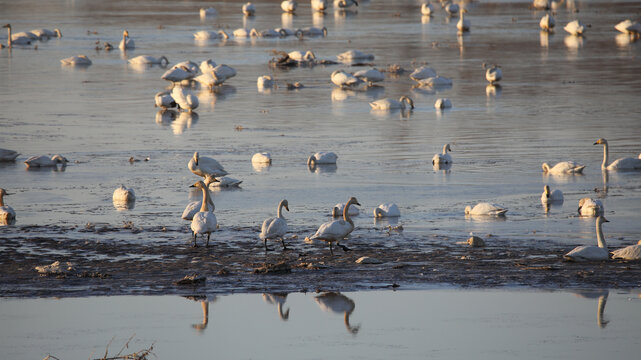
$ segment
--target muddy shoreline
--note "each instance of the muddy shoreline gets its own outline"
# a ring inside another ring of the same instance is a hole
[[[437,287],[493,288],[514,287],[556,289],[579,288],[632,288],[641,286],[641,263],[612,260],[606,262],[570,263],[562,261],[562,255],[573,247],[538,241],[535,247],[498,237],[487,238],[487,247],[473,248],[455,242],[462,240],[435,236],[406,236],[401,233],[387,233],[383,228],[358,232],[345,242],[352,251],[336,249],[333,257],[324,243],[304,243],[304,235],[313,229],[298,229],[301,235],[286,239],[289,250],[283,251],[279,243],[270,243],[274,251],[266,252],[251,229],[229,229],[218,232],[208,248],[191,246],[183,228],[70,227],[24,227],[1,230],[0,235],[0,288],[3,297],[62,297],[124,295],[158,295],[169,294],[188,295],[266,292],[311,292],[324,290],[357,291],[376,289],[415,289]],[[74,270],[65,275],[41,276],[34,268],[54,262],[71,262]],[[206,277],[206,281],[191,285],[176,285],[177,281],[190,274]],[[356,259],[366,256],[379,260],[381,264],[357,264]],[[134,242],[117,239],[135,237],[160,239],[155,242]]]

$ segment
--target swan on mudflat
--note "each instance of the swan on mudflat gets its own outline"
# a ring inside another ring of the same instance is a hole
[[[285,219],[282,214],[282,207],[289,211],[288,205],[288,201],[285,199],[279,202],[277,210],[277,217],[272,217],[265,220],[264,221],[261,228],[261,232],[258,237],[264,242],[265,252],[270,250],[266,244],[267,240],[274,239],[280,239],[283,246],[283,250],[286,250],[286,246],[284,242],[284,237],[288,230],[288,227]]]
[[[217,231],[217,220],[213,212],[208,211],[208,205],[213,202],[209,193],[208,187],[204,183],[203,181],[199,181],[190,186],[201,189],[203,193],[202,208],[201,206],[200,212],[196,213],[193,217],[191,225],[191,230],[193,234],[193,240],[194,242],[193,247],[197,247],[197,235],[202,235],[207,234],[206,246],[207,248],[210,239],[211,233]]]
[[[311,240],[321,240],[329,242],[330,252],[333,257],[332,243],[336,242],[337,246],[341,246],[344,250],[348,249],[338,243],[354,230],[354,224],[349,214],[349,209],[351,205],[361,205],[355,197],[351,197],[347,202],[343,212],[343,219],[322,223],[314,235],[309,238]]]
[[[600,261],[609,259],[609,254],[602,230],[602,222],[610,222],[602,216],[598,216],[596,220],[596,233],[598,246],[579,246],[564,255],[564,260],[569,261]]]

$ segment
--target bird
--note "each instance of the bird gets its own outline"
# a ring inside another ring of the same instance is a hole
[[[230,78],[236,76],[236,70],[233,68],[225,64],[222,64],[217,66],[211,71],[206,72],[193,79],[199,82],[203,85],[212,89],[215,86],[221,85]]]
[[[213,71],[217,65],[216,62],[211,59],[207,59],[202,61],[199,66],[199,70],[203,73],[210,72],[208,71]]]
[[[476,215],[497,216],[503,216],[509,210],[499,205],[489,203],[485,202],[477,203],[473,208],[470,206],[466,206],[465,211],[465,215]]]
[[[565,174],[582,174],[583,170],[585,166],[576,162],[572,161],[564,161],[558,163],[551,168],[547,163],[543,163],[542,166],[543,171],[548,174],[558,175]]]
[[[157,64],[163,66],[167,66],[169,63],[167,57],[163,56],[157,58],[147,55],[142,55],[138,56],[128,60],[128,63],[138,65],[150,65]]]
[[[198,73],[191,70],[186,66],[176,64],[171,68],[164,73],[161,77],[161,79],[174,83],[174,85],[179,82],[186,80],[192,80],[196,75]]]
[[[35,29],[30,31],[39,38],[42,39],[56,37],[60,38],[63,36],[62,35],[61,31],[57,28],[56,28],[52,31],[48,29]]]
[[[641,239],[636,245],[631,245],[620,249],[612,250],[612,259],[621,259],[630,261],[631,260],[641,260]]]
[[[353,75],[342,70],[337,70],[331,73],[331,81],[336,85],[342,88],[349,87],[356,87],[363,84],[363,80],[358,78]]]
[[[433,14],[434,10],[434,6],[429,1],[427,2],[422,4],[421,7],[421,14],[424,16],[430,16]]]
[[[598,246],[578,246],[563,256],[564,260],[569,261],[600,261],[609,259],[609,254],[606,242],[603,235],[602,226],[603,222],[609,222],[604,216],[598,216],[596,220],[596,228],[597,242]]]
[[[190,186],[201,189],[203,193],[202,205],[200,211],[194,215],[191,224],[191,228],[193,235],[193,240],[194,242],[193,247],[197,247],[197,236],[207,234],[206,246],[207,248],[210,239],[211,233],[217,231],[217,219],[213,212],[208,211],[208,204],[213,202],[209,193],[208,187],[204,183],[203,181],[199,181]]]
[[[204,18],[210,16],[215,16],[217,13],[216,9],[212,7],[207,7],[209,8],[200,8],[199,13],[201,18]]]
[[[159,107],[164,110],[168,109],[169,108],[174,108],[177,106],[176,102],[169,91],[163,91],[157,93],[154,98],[155,102],[155,107]]]
[[[191,93],[191,91],[180,86],[174,86],[171,92],[172,97],[176,103],[178,108],[182,110],[185,110],[191,113],[199,106],[199,101],[197,97]]]
[[[338,60],[341,61],[345,61],[366,60],[374,60],[375,56],[372,54],[368,54],[363,52],[359,50],[349,50],[347,51],[342,53],[338,55],[337,56]]]
[[[223,188],[238,187],[243,181],[241,180],[225,176],[221,177],[217,177],[215,182],[208,184],[210,190],[215,189]],[[204,182],[207,184],[207,181]]]
[[[598,216],[604,214],[604,207],[601,201],[597,199],[593,199],[588,197],[586,197],[579,200],[578,212],[580,216],[584,216],[591,217]]]
[[[229,35],[224,31],[223,30],[213,31],[202,30],[192,34],[193,35],[195,40],[203,40],[224,39],[228,39]]]
[[[284,12],[289,13],[294,13],[295,11],[297,6],[297,2],[292,0],[286,0],[281,2],[281,8]]]
[[[189,203],[184,210],[181,216],[182,219],[189,220],[193,220],[193,216],[201,210],[202,206],[202,200],[194,201]],[[217,183],[219,181],[213,176],[209,175],[204,178],[204,184],[209,188],[213,184]],[[211,201],[208,205],[208,211],[213,212],[215,211],[215,206],[213,201],[211,197],[209,198]]]
[[[437,75],[436,71],[432,68],[427,66],[421,66],[413,71],[409,76],[412,79],[416,81],[422,80],[430,78],[436,77]]]
[[[260,153],[255,153],[252,157],[251,161],[252,163],[261,164],[271,164],[272,162],[271,154],[267,152],[258,152]]]
[[[641,32],[641,25],[637,22],[632,22],[631,20],[627,19],[615,25],[615,29],[620,32],[638,37]]]
[[[435,154],[432,159],[432,163],[433,165],[438,164],[451,164],[452,160],[451,155],[446,152],[450,151],[451,153],[451,149],[449,144],[445,144],[443,147],[442,153],[440,154]]]
[[[337,203],[332,209],[332,217],[336,218],[342,216],[346,203]],[[356,206],[350,206],[348,212],[350,216],[355,216],[359,215],[360,211],[359,210]]]
[[[79,55],[77,56],[73,56],[68,58],[62,59],[60,61],[62,65],[79,66],[88,66],[92,64],[92,61],[85,55]]]
[[[241,38],[254,37],[258,37],[259,35],[258,31],[254,28],[250,29],[244,28],[238,28],[233,31],[232,34],[234,37]]]
[[[484,69],[486,69],[486,75],[485,73],[486,80],[491,83],[490,84],[494,85],[494,84],[502,79],[502,70],[501,70],[499,65],[494,65],[488,66],[487,64],[483,64]]]
[[[437,109],[441,109],[439,110],[450,108],[452,107],[452,105],[451,101],[447,98],[440,98],[438,99],[437,99],[434,106]]]
[[[464,13],[468,13],[466,9],[462,9],[459,13],[459,20],[457,23],[457,28],[459,33],[469,32],[471,25],[471,23],[469,19],[465,19],[464,17]]]
[[[120,43],[118,48],[122,51],[130,50],[135,48],[135,43],[133,39],[129,38],[129,34],[127,30],[124,30],[123,34],[123,38]]]
[[[264,76],[259,76],[257,79],[257,87],[260,89],[268,89],[273,87],[274,85],[274,80],[272,76],[266,75],[262,75]]]
[[[64,167],[68,161],[64,156],[57,154],[50,158],[44,155],[42,156],[33,156],[29,158],[24,162],[27,168],[36,167],[52,167],[58,164],[62,164]]]
[[[39,38],[37,35],[29,31],[22,31],[24,32],[20,32],[13,34],[12,35],[13,39],[18,38],[26,37],[31,40],[38,40]]]
[[[333,152],[317,152],[309,157],[307,161],[307,166],[323,165],[332,164],[336,164],[338,156]]]
[[[603,145],[604,151],[603,161],[601,165],[601,170],[608,170],[612,171],[619,170],[641,170],[641,158],[635,158],[629,157],[616,159],[612,163],[608,163],[609,157],[609,151],[608,142],[606,139],[600,138],[592,145]]]
[[[134,190],[130,188],[128,188],[123,185],[121,185],[121,186],[115,189],[113,193],[112,199],[114,203],[123,203],[131,202],[135,201],[136,198]]]
[[[574,21],[568,23],[564,28],[564,30],[572,35],[577,36],[581,36],[584,34],[585,30],[586,27],[578,20],[574,20]]]
[[[540,21],[539,25],[542,30],[546,32],[552,32],[554,27],[555,27],[555,20],[553,16],[549,13],[548,13],[542,17]]]
[[[532,8],[540,10],[546,10],[550,9],[550,0],[533,0],[532,4]]]
[[[366,69],[357,71],[353,75],[358,78],[366,82],[370,87],[374,83],[383,81],[385,78],[384,74],[380,71],[374,68]]]
[[[316,58],[315,54],[310,50],[309,50],[305,52],[299,51],[293,51],[288,53],[287,56],[291,59],[300,62],[305,62],[314,61]]]
[[[359,6],[357,0],[334,0],[333,3],[334,8],[341,9],[350,8],[348,7],[355,6]]]
[[[327,10],[328,6],[328,4],[327,0],[311,0],[311,7],[313,11],[323,13]]]
[[[443,88],[452,86],[453,83],[451,79],[436,75],[438,76],[430,77],[424,79],[414,80],[418,82],[418,86],[425,86],[435,88]]]
[[[407,96],[400,96],[399,100],[395,100],[388,98],[380,99],[369,103],[373,110],[384,110],[382,111],[399,109],[404,110],[408,107],[411,109],[414,109],[414,103],[412,99]]]
[[[544,190],[541,196],[541,201],[543,204],[547,204],[555,202],[563,202],[564,199],[563,194],[561,190],[557,189],[552,192],[551,191],[549,186],[545,184],[544,189]]]
[[[395,203],[386,203],[378,205],[374,210],[373,209],[374,218],[391,217],[400,217],[400,211],[398,207]]]
[[[458,13],[460,8],[458,4],[455,4],[450,1],[447,1],[443,7],[445,10],[449,15],[449,16],[453,16],[457,14]]]
[[[344,323],[348,332],[352,334],[357,334],[360,328],[360,325],[356,326],[351,326],[349,319],[355,308],[355,304],[353,300],[338,292],[325,292],[317,296],[314,299],[319,306],[321,310],[327,312],[340,313],[344,314]]]
[[[250,2],[246,2],[248,3],[243,4],[242,9],[242,13],[246,16],[254,16],[256,11],[255,6]]]
[[[284,198],[279,204],[277,210],[277,217],[272,217],[264,220],[263,224],[262,222],[261,232],[258,237],[264,242],[265,252],[270,250],[266,244],[267,240],[276,239],[280,239],[283,246],[283,250],[287,249],[284,241],[284,237],[288,230],[287,224],[282,214],[282,207],[289,211],[288,205],[288,201]]]
[[[323,37],[327,36],[328,30],[326,27],[318,28],[320,27],[304,27],[306,28],[301,28],[296,31],[298,37],[299,36],[323,36]]]
[[[15,212],[12,207],[4,204],[4,199],[3,199],[5,195],[12,195],[8,193],[4,188],[0,188],[0,225],[11,225],[15,223],[16,216]]]
[[[204,177],[211,175],[215,177],[225,176],[229,173],[224,170],[223,166],[216,160],[212,158],[208,157],[200,157],[198,151],[196,151],[193,156],[188,163],[188,167],[191,172],[199,176]]]
[[[8,48],[12,48],[13,45],[27,45],[31,44],[32,40],[27,36],[18,36],[12,35],[12,28],[10,24],[5,24],[3,27],[8,29],[8,35],[7,44]]]
[[[341,246],[345,250],[349,250],[344,246],[340,245],[339,242],[351,233],[354,229],[354,224],[349,215],[349,209],[351,205],[361,205],[355,197],[351,197],[347,202],[343,212],[343,219],[323,223],[312,237],[310,237],[310,240],[321,240],[329,242],[330,252],[333,257],[332,243],[336,242],[337,246]]]
[[[17,151],[6,149],[0,148],[0,162],[8,162],[15,161],[16,158],[20,155]]]

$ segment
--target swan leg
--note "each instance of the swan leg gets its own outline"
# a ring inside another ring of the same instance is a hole
[[[333,255],[332,243],[330,242],[329,241],[330,253],[333,257],[334,253]]]
[[[268,248],[266,244],[267,239],[264,239],[264,245],[266,253],[268,251],[272,251],[272,249]]]
[[[198,247],[197,242],[197,234],[195,232],[191,232],[193,233],[193,238],[194,244],[193,242],[193,247]]]
[[[207,233],[206,247],[208,247],[208,245],[210,238],[211,233]]]
[[[286,245],[284,241],[284,238],[281,237],[281,242],[283,246],[283,250],[288,250],[286,247]]]

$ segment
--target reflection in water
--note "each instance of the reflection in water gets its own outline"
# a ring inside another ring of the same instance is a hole
[[[609,322],[604,316],[604,312],[607,301],[609,294],[609,290],[592,290],[578,291],[574,291],[574,294],[578,297],[589,299],[594,299],[598,298],[597,311],[597,326],[600,328],[605,328]]]
[[[165,126],[171,125],[170,124],[174,121],[175,121],[177,116],[177,112],[174,110],[160,110],[156,113],[155,122],[160,125]]]
[[[287,299],[288,293],[263,293],[262,296],[264,301],[273,305],[276,303],[279,317],[283,321],[287,321],[289,318],[290,309],[289,308],[283,313],[283,306]]]
[[[486,87],[486,96],[491,97],[497,97],[501,95],[502,89],[502,88],[500,84],[488,84]]]
[[[135,208],[135,199],[129,201],[125,201],[113,200],[113,205],[116,210],[120,211],[131,210]]]
[[[570,53],[575,54],[577,53],[578,49],[582,48],[584,44],[584,37],[582,36],[568,35],[564,37],[564,43],[566,47],[570,50]]]
[[[308,164],[308,169],[310,173],[315,173],[319,174],[326,173],[335,173],[337,170],[337,164],[320,164],[310,163],[312,164]]]
[[[399,217],[382,217],[380,218],[374,217],[374,224],[377,226],[385,227],[390,226],[394,227],[398,225],[399,223]]]
[[[605,197],[606,194],[607,196],[608,188],[609,176],[609,172],[606,170],[602,170],[602,182],[603,184],[602,191]]]
[[[355,97],[359,99],[368,100],[374,100],[383,97],[385,92],[385,88],[381,86],[372,86],[362,90],[345,89],[336,87],[332,90],[331,95],[332,102],[343,102],[351,97]]]
[[[229,85],[223,85],[217,86],[212,89],[202,88],[198,95],[200,106],[207,105],[210,110],[214,110],[215,106],[218,101],[223,101],[233,96],[237,92],[236,87]]]
[[[423,15],[421,18],[421,22],[422,24],[426,24],[430,23],[431,19],[431,16],[429,15]]]
[[[507,220],[507,216],[503,215],[504,216],[483,215],[482,215],[465,214],[465,217],[466,221],[482,222],[483,223],[496,222],[505,221]]]
[[[172,130],[175,135],[179,135],[183,133],[187,129],[191,127],[198,122],[199,116],[196,112],[181,112],[178,117],[175,121],[171,123]]]
[[[252,168],[257,172],[266,172],[270,170],[271,164],[272,163],[264,163],[252,162]]]
[[[445,173],[450,173],[450,169],[452,168],[452,163],[433,163],[433,170],[436,171],[442,170],[444,174]]]
[[[344,323],[347,330],[352,334],[356,335],[360,328],[360,324],[356,326],[350,325],[349,318],[355,308],[355,304],[353,300],[337,292],[327,292],[313,298],[322,310],[327,312],[340,313],[344,313]]]
[[[540,31],[540,46],[544,48],[548,48],[549,46],[549,39],[550,33],[547,31]]]
[[[294,15],[291,13],[287,13],[283,12],[281,16],[281,21],[283,29],[284,28],[293,28],[293,21]]]
[[[631,44],[635,42],[639,39],[639,37],[634,35],[621,33],[615,36],[615,41],[617,46],[622,48],[626,48],[627,47]]]
[[[50,172],[48,171],[57,172],[65,172],[67,167],[66,163],[62,163],[60,164],[55,164],[54,166],[34,167],[33,166],[29,167],[25,167],[25,170],[31,172]]]

